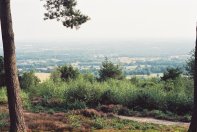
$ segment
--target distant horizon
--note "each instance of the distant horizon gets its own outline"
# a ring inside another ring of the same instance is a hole
[[[92,50],[96,52],[97,53],[103,53],[110,54],[108,53],[124,54],[124,53],[131,56],[155,56],[176,55],[186,55],[188,54],[194,49],[195,45],[195,41],[181,39],[183,40],[152,40],[149,39],[145,40],[94,40],[87,40],[81,41],[77,40],[55,41],[24,41],[16,41],[16,48],[17,54],[21,52],[30,52],[35,50],[41,52],[45,52],[41,50],[47,49],[51,49],[50,50],[55,52],[58,50],[65,51],[69,50],[78,51],[84,52]],[[3,53],[2,44],[0,46],[0,56]],[[93,53],[95,52],[90,51]]]

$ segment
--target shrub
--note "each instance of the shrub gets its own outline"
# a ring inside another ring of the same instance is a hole
[[[74,109],[72,110],[81,109],[85,109],[87,107],[85,102],[76,100],[72,103],[67,103],[66,107],[68,108],[66,109]]]
[[[127,104],[128,98],[129,97],[132,95],[133,95],[133,93],[136,89],[135,85],[134,85],[128,80],[117,80],[111,79],[103,83],[101,83],[104,87],[104,91],[102,96],[101,97],[102,103],[109,104],[123,104],[123,105]]]
[[[189,97],[184,93],[183,92],[179,93],[175,93],[171,92],[173,93],[169,93],[166,97],[167,110],[168,110],[175,113],[179,114],[183,114],[190,113],[191,115],[193,103],[193,98]]]
[[[120,69],[119,65],[116,65],[114,64],[106,58],[104,62],[102,62],[102,65],[99,72],[100,80],[104,81],[108,79],[123,79],[123,76],[122,69]]]
[[[167,68],[165,72],[164,73],[163,77],[161,77],[161,80],[165,81],[170,80],[174,80],[179,77],[181,77],[179,76],[183,73],[182,72],[180,68]]]
[[[185,67],[185,69],[187,72],[187,74],[193,78],[194,78],[195,68],[195,50],[192,50],[190,53],[191,56],[190,57],[186,62],[187,63]]]
[[[56,106],[64,108],[66,107],[69,109],[77,109],[89,107],[94,107],[100,104],[119,104],[135,110],[141,110],[145,109],[150,110],[159,110],[164,112],[168,111],[172,112],[176,114],[190,114],[193,104],[193,93],[192,89],[193,85],[191,85],[192,81],[188,77],[188,79],[180,77],[172,81],[173,85],[170,85],[170,88],[165,88],[170,84],[167,84],[169,80],[164,82],[165,81],[159,81],[155,79],[151,79],[139,80],[139,84],[134,84],[129,80],[123,80],[109,79],[105,81],[100,82],[94,81],[90,81],[84,77],[80,77],[75,80],[71,80],[67,82],[61,81],[55,82],[51,80],[38,84],[37,86],[30,89],[29,92],[30,97],[40,97],[44,100],[44,105],[52,106]],[[126,113],[128,111],[122,111]]]
[[[4,104],[7,103],[7,93],[6,88],[0,88],[0,104]]]
[[[83,75],[84,80],[86,80],[92,83],[96,81],[96,79],[93,74],[88,73]]]
[[[31,108],[31,102],[29,96],[29,94],[23,91],[21,91],[20,95],[22,100],[23,106],[24,108],[29,109]]]
[[[52,72],[50,77],[54,82],[58,82],[61,81],[61,73],[58,67],[56,70]]]
[[[172,80],[168,80],[164,82],[164,90],[167,92],[169,92],[173,90],[174,88],[174,81]]]
[[[30,87],[34,87],[38,85],[40,81],[41,80],[37,79],[39,78],[34,75],[34,72],[30,71],[32,72],[29,72],[23,73],[23,75],[19,77],[19,78],[21,89],[27,89],[25,90],[32,88]]]
[[[139,84],[140,80],[136,77],[132,77],[130,80],[132,84],[137,85]]]
[[[79,71],[80,70],[76,69],[70,65],[69,66],[65,65],[66,66],[59,67],[57,70],[57,76],[58,74],[58,70],[60,74],[60,78],[65,81],[68,81],[73,79],[77,79],[77,78],[79,75]]]
[[[146,109],[152,110],[155,109],[160,109],[164,107],[165,107],[165,94],[161,89],[155,88],[150,88],[143,90],[139,90],[135,92],[135,96],[132,98],[131,99],[128,105],[128,107],[139,110]]]
[[[20,94],[22,101],[24,107],[28,109],[29,107],[30,109],[31,103],[29,98],[29,94],[25,93],[27,92],[21,91]],[[4,104],[7,103],[8,99],[7,101],[7,92],[6,88],[1,88],[0,91],[0,104]]]
[[[49,81],[46,81],[37,85],[37,86],[30,89],[30,95],[31,97],[38,96],[43,98],[47,100],[48,99],[63,99],[64,97],[64,92],[65,92],[67,88],[67,84],[62,82],[55,83],[51,80],[47,80]]]
[[[88,81],[82,80],[76,80],[78,81],[73,81],[69,82],[69,87],[65,94],[65,97],[66,101],[71,102],[75,102],[76,100],[87,103],[87,104],[92,105],[94,104],[95,105],[99,103],[100,102],[100,98],[102,93],[102,91],[99,84],[95,82],[96,83],[92,84]]]

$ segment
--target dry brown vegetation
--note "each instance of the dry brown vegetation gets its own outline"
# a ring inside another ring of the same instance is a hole
[[[35,76],[39,78],[41,82],[43,82],[49,79],[51,75],[50,73],[35,73]]]
[[[166,126],[158,125],[143,123],[139,123],[132,121],[124,120],[113,117],[113,114],[109,113],[105,113],[98,111],[94,109],[86,109],[82,110],[78,110],[70,111],[66,113],[62,112],[46,113],[34,113],[26,111],[25,112],[25,116],[26,124],[30,130],[27,131],[32,132],[66,132],[70,131],[77,132],[100,131],[103,132],[128,131],[135,131],[133,132],[142,131],[149,131],[149,132],[153,131],[174,132],[174,131],[183,132],[187,130],[187,125],[186,127]],[[0,109],[0,113],[8,113],[7,106],[5,105]],[[5,132],[9,129],[9,125],[7,125],[2,128],[0,128],[0,131]],[[9,121],[7,116],[7,118],[3,120],[8,123]],[[108,106],[111,107],[113,106]]]

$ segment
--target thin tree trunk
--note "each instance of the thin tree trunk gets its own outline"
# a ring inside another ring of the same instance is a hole
[[[0,0],[0,16],[1,24],[2,36],[3,44],[5,68],[6,80],[7,91],[9,108],[10,120],[10,132],[25,132],[26,130],[24,118],[23,113],[22,104],[20,96],[20,88],[18,78],[16,62],[15,46],[13,29],[12,26],[12,21],[10,5],[10,0]]]
[[[195,66],[194,81],[194,105],[192,117],[190,126],[188,132],[197,132],[197,26],[196,29],[196,39],[195,54]]]

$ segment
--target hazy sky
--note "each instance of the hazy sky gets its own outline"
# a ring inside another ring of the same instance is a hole
[[[80,30],[75,30],[68,29],[58,22],[54,21],[43,21],[43,15],[44,9],[40,0],[12,0],[12,11],[15,35],[17,40],[61,40],[67,40],[100,39],[100,40],[107,39],[124,40],[147,39],[195,39],[195,29],[197,18],[197,0],[78,0],[78,8],[84,13],[90,16],[92,19],[85,24],[81,26]]]

